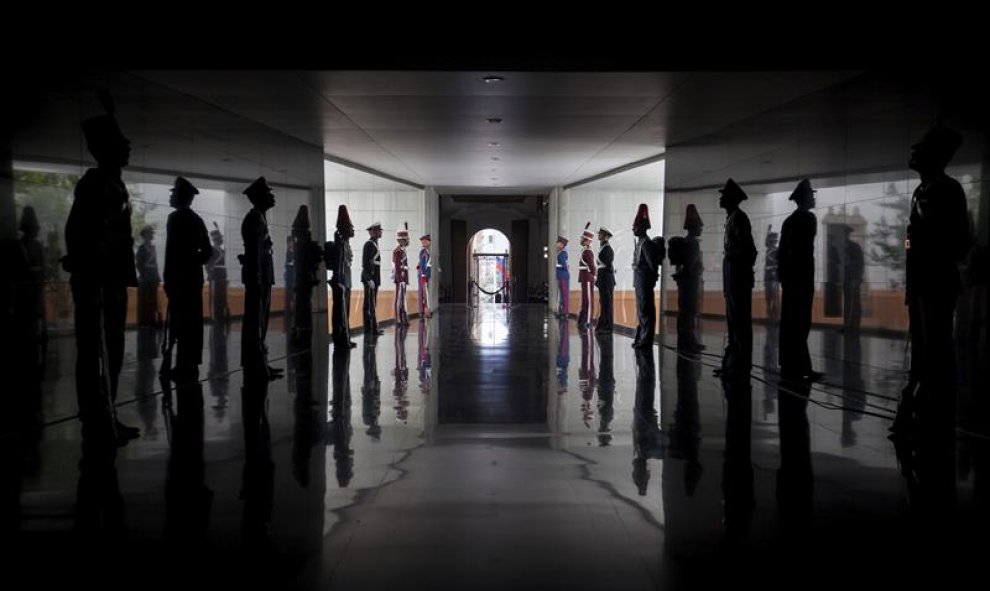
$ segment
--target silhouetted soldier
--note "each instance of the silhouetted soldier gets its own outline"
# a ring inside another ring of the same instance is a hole
[[[684,227],[688,232],[687,236],[671,238],[668,245],[668,256],[672,264],[676,265],[676,271],[673,275],[678,287],[678,315],[677,320],[678,348],[689,353],[696,353],[703,350],[697,335],[698,311],[700,297],[699,288],[703,269],[698,237],[701,232],[703,224],[694,204],[689,204],[686,211]]]
[[[940,124],[925,134],[922,140],[912,148],[909,166],[921,175],[921,183],[913,193],[906,243],[906,279],[911,338],[911,373],[908,386],[903,391],[895,428],[909,427],[916,418],[922,430],[940,440],[951,440],[951,430],[954,426],[956,381],[953,334],[953,320],[956,301],[961,289],[961,281],[958,266],[972,246],[964,191],[958,182],[945,174],[945,168],[963,141],[959,134]]]
[[[844,325],[847,330],[856,331],[860,328],[862,312],[861,291],[865,268],[865,261],[862,247],[850,237],[854,229],[847,225],[844,229],[845,242],[844,289]]]
[[[291,235],[287,237],[284,267],[284,317],[288,323],[294,316],[294,299],[296,280],[296,269],[294,236]]]
[[[223,235],[217,224],[213,222],[214,228],[209,234],[212,241],[213,253],[206,266],[207,273],[211,286],[211,301],[210,306],[213,324],[226,323],[229,319],[229,312],[227,300],[228,277],[226,263],[226,256]]]
[[[381,382],[377,368],[377,359],[374,346],[373,339],[364,339],[362,362],[363,366],[362,403],[362,414],[363,422],[367,429],[366,434],[374,441],[380,440],[382,430],[379,421],[381,401]]]
[[[600,311],[596,327],[596,333],[607,333],[613,331],[613,321],[614,317],[613,300],[615,282],[614,259],[614,251],[609,242],[613,234],[610,230],[603,226],[598,229],[598,239],[601,246],[598,254],[597,269],[595,284],[598,288],[600,299]]]
[[[318,284],[317,275],[319,264],[322,257],[322,247],[312,239],[311,227],[307,205],[301,205],[292,226],[292,231],[295,253],[295,277],[293,315],[293,339],[295,344],[305,346],[309,344],[312,334],[313,325],[312,314],[312,289]]]
[[[24,206],[19,226],[21,233],[19,242],[24,258],[27,273],[19,287],[15,303],[16,321],[27,327],[26,335],[30,338],[32,346],[39,355],[47,336],[47,331],[43,293],[46,280],[45,257],[44,248],[39,240],[40,226],[34,208],[30,206]],[[36,357],[40,364],[41,359]]]
[[[751,305],[754,282],[753,267],[757,253],[753,240],[751,226],[748,216],[739,206],[748,196],[731,177],[720,191],[719,206],[727,212],[724,234],[723,277],[723,291],[725,299],[728,341],[722,361],[720,374],[747,374],[751,368],[752,356],[752,318]]]
[[[822,373],[813,371],[807,341],[810,331],[815,285],[814,241],[817,231],[817,218],[810,210],[817,204],[809,180],[803,179],[788,198],[796,203],[797,209],[786,218],[782,226],[780,246],[778,253],[778,274],[782,289],[782,297],[779,342],[779,363],[782,376],[793,379],[821,379]]]
[[[688,273],[687,276],[690,280],[688,284],[689,289],[688,298],[685,303],[689,306],[686,320],[689,324],[685,326],[693,337],[692,345],[697,352],[705,348],[700,342],[700,318],[702,295],[702,278],[704,269],[700,245],[700,237],[704,225],[694,204],[690,204],[686,207],[684,228],[687,232],[687,253],[685,269]]]
[[[198,377],[198,368],[202,361],[203,335],[203,267],[213,254],[205,223],[191,208],[194,196],[200,192],[182,176],[176,178],[169,203],[177,210],[168,216],[164,274],[165,290],[168,297],[170,338],[179,346],[174,374],[179,381],[195,381]]]
[[[767,318],[770,323],[775,324],[780,320],[780,302],[778,268],[778,233],[772,231],[772,223],[768,228],[765,244],[766,249],[765,258],[764,281],[764,290]]]
[[[559,298],[558,305],[558,317],[566,319],[569,314],[569,280],[568,255],[566,251],[566,246],[569,240],[559,235],[555,245],[557,250],[555,272]]]
[[[640,204],[632,227],[636,240],[633,256],[634,287],[637,306],[638,325],[632,347],[637,348],[647,348],[652,346],[656,324],[656,307],[653,294],[658,275],[659,266],[663,257],[656,244],[647,234],[647,230],[651,228],[647,204]]]
[[[116,418],[114,404],[123,358],[128,286],[137,286],[131,222],[131,207],[127,190],[121,177],[121,170],[129,163],[130,143],[123,135],[112,113],[113,109],[107,97],[104,105],[110,114],[89,118],[82,123],[87,145],[98,166],[87,171],[75,187],[75,196],[65,229],[66,256],[64,260],[65,269],[72,274],[71,285],[75,307],[76,369],[77,393],[84,438],[106,442],[139,436],[139,429],[122,425]]]
[[[408,223],[402,228],[398,229],[396,233],[397,244],[392,253],[392,274],[395,285],[394,317],[397,326],[410,326],[406,309],[406,296],[409,279],[409,269],[406,248],[409,244]]]
[[[430,234],[425,234],[420,237],[422,247],[420,251],[417,267],[419,294],[419,310],[420,318],[430,318],[432,314],[429,301],[429,284],[432,273],[432,256],[430,251],[430,247],[432,239]]]
[[[376,314],[376,300],[378,291],[381,285],[381,255],[378,242],[382,235],[382,226],[378,221],[367,228],[369,239],[363,247],[361,280],[364,286],[363,323],[364,332],[374,335],[381,335],[385,332],[379,329]]]
[[[273,247],[265,213],[275,205],[275,199],[271,188],[262,175],[243,191],[254,207],[246,215],[242,223],[241,232],[244,245],[244,255],[239,255],[242,265],[242,279],[245,289],[245,307],[242,332],[241,363],[245,370],[266,379],[276,379],[282,371],[268,366],[268,349],[265,343],[269,321],[271,304],[271,289],[274,282]]]
[[[339,205],[332,249],[325,247],[324,256],[327,267],[333,271],[333,275],[330,281],[333,297],[332,324],[333,341],[336,346],[356,347],[356,343],[350,341],[350,301],[352,285],[351,267],[353,255],[349,241],[355,233],[346,205]]]
[[[139,232],[144,242],[137,248],[136,259],[139,285],[138,290],[138,324],[144,326],[157,326],[161,325],[160,313],[158,303],[158,291],[162,280],[157,263],[157,250],[154,243],[155,231],[152,226],[146,226]]]
[[[615,380],[614,373],[614,345],[612,333],[603,332],[596,335],[600,351],[600,360],[598,378],[598,407],[599,419],[598,438],[600,446],[608,446],[612,439],[610,424],[614,417]]]

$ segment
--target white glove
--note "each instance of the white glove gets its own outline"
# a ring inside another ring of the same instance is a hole
[[[368,280],[366,283],[369,288],[369,289],[374,290],[375,288],[375,284],[373,280]]]

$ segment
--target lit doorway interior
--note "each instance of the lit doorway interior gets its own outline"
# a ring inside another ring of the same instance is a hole
[[[511,300],[511,262],[510,242],[505,234],[495,229],[485,229],[477,232],[468,243],[469,266],[468,285],[469,301],[473,307],[483,304],[508,304]]]

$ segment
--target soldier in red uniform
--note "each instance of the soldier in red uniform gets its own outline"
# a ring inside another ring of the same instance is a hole
[[[409,324],[406,308],[406,292],[409,280],[408,265],[408,258],[405,250],[409,243],[408,224],[406,223],[403,228],[396,231],[397,245],[392,251],[393,279],[396,286],[395,301],[395,321],[397,326],[408,326]]]
[[[594,237],[593,233],[589,228],[591,222],[587,222],[583,231],[581,240],[582,250],[579,265],[579,281],[581,288],[581,307],[578,319],[578,327],[582,330],[589,328],[594,306],[594,287],[596,275],[596,269],[595,256],[591,249],[591,243]]]

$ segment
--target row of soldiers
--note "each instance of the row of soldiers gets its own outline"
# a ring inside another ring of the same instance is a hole
[[[595,324],[597,333],[611,333],[614,326],[613,294],[615,285],[614,251],[609,243],[613,235],[610,229],[603,226],[598,229],[598,239],[601,245],[597,257],[591,251],[591,245],[594,235],[588,222],[583,230],[581,240],[582,249],[579,264],[579,282],[581,286],[581,307],[578,317],[578,328],[586,331],[593,323],[594,296],[593,287],[597,285],[601,300],[600,316]],[[651,228],[648,206],[640,203],[632,228],[636,239],[632,264],[637,305],[637,330],[632,346],[637,349],[652,346],[656,319],[656,307],[652,294],[658,278],[660,265],[665,255],[665,245],[662,237],[650,238],[646,232]],[[569,313],[569,281],[570,277],[566,247],[568,239],[559,235],[556,242],[557,254],[555,272],[558,288],[558,316],[565,320]]]
[[[77,394],[85,442],[121,442],[138,436],[138,429],[120,423],[115,411],[118,381],[123,359],[128,287],[139,287],[132,234],[130,197],[122,178],[122,169],[128,165],[131,149],[114,116],[112,100],[102,97],[107,113],[84,121],[82,126],[88,149],[98,163],[80,178],[65,229],[66,256],[61,259],[64,269],[70,273],[75,316]],[[184,177],[177,178],[171,191],[170,205],[176,210],[168,216],[164,279],[168,303],[166,344],[169,354],[163,362],[163,374],[178,381],[195,381],[202,360],[203,330],[203,267],[217,256],[202,218],[190,207],[199,190]],[[273,246],[266,213],[275,206],[275,194],[265,178],[260,176],[243,191],[252,205],[240,226],[245,254],[239,255],[245,292],[240,361],[248,377],[269,380],[279,378],[282,370],[269,366],[266,340],[271,307],[271,288],[274,283]],[[301,206],[293,226],[297,264],[302,271],[295,288],[296,335],[301,341],[311,333],[310,295],[321,259],[333,274],[330,283],[334,293],[333,324],[335,345],[351,347],[348,316],[352,257],[348,241],[355,234],[345,206],[340,206],[334,239],[321,247],[312,241],[307,206]],[[370,237],[364,248],[361,278],[365,288],[365,332],[379,334],[374,302],[381,282],[378,240],[382,233],[380,222],[368,226]],[[393,252],[393,278],[397,287],[396,322],[408,326],[404,294],[408,281],[407,228],[397,232],[398,245]],[[431,316],[427,295],[432,266],[429,250],[430,235],[420,236],[423,246],[419,260],[420,314]],[[143,271],[156,264],[154,249],[147,248],[138,252]],[[178,346],[175,368],[168,359],[173,346]],[[144,232],[149,248],[154,235]]]
[[[334,240],[324,244],[323,253],[327,268],[333,274],[330,282],[333,293],[332,327],[335,346],[356,347],[355,343],[350,340],[350,295],[352,287],[351,264],[354,256],[348,241],[354,236],[354,228],[345,205],[339,205]],[[381,250],[379,244],[383,231],[381,223],[376,221],[365,229],[370,235],[363,247],[360,279],[364,290],[363,315],[364,334],[376,337],[384,333],[379,327],[377,317],[377,294],[381,284]],[[406,309],[406,294],[409,281],[409,264],[406,250],[409,244],[409,230],[407,224],[396,232],[396,246],[392,249],[391,261],[392,267],[391,276],[395,287],[394,318],[398,326],[409,326],[408,313]],[[432,314],[429,298],[429,285],[432,275],[431,234],[420,235],[421,248],[416,266],[418,278],[419,300],[419,313],[421,318],[430,318]]]

